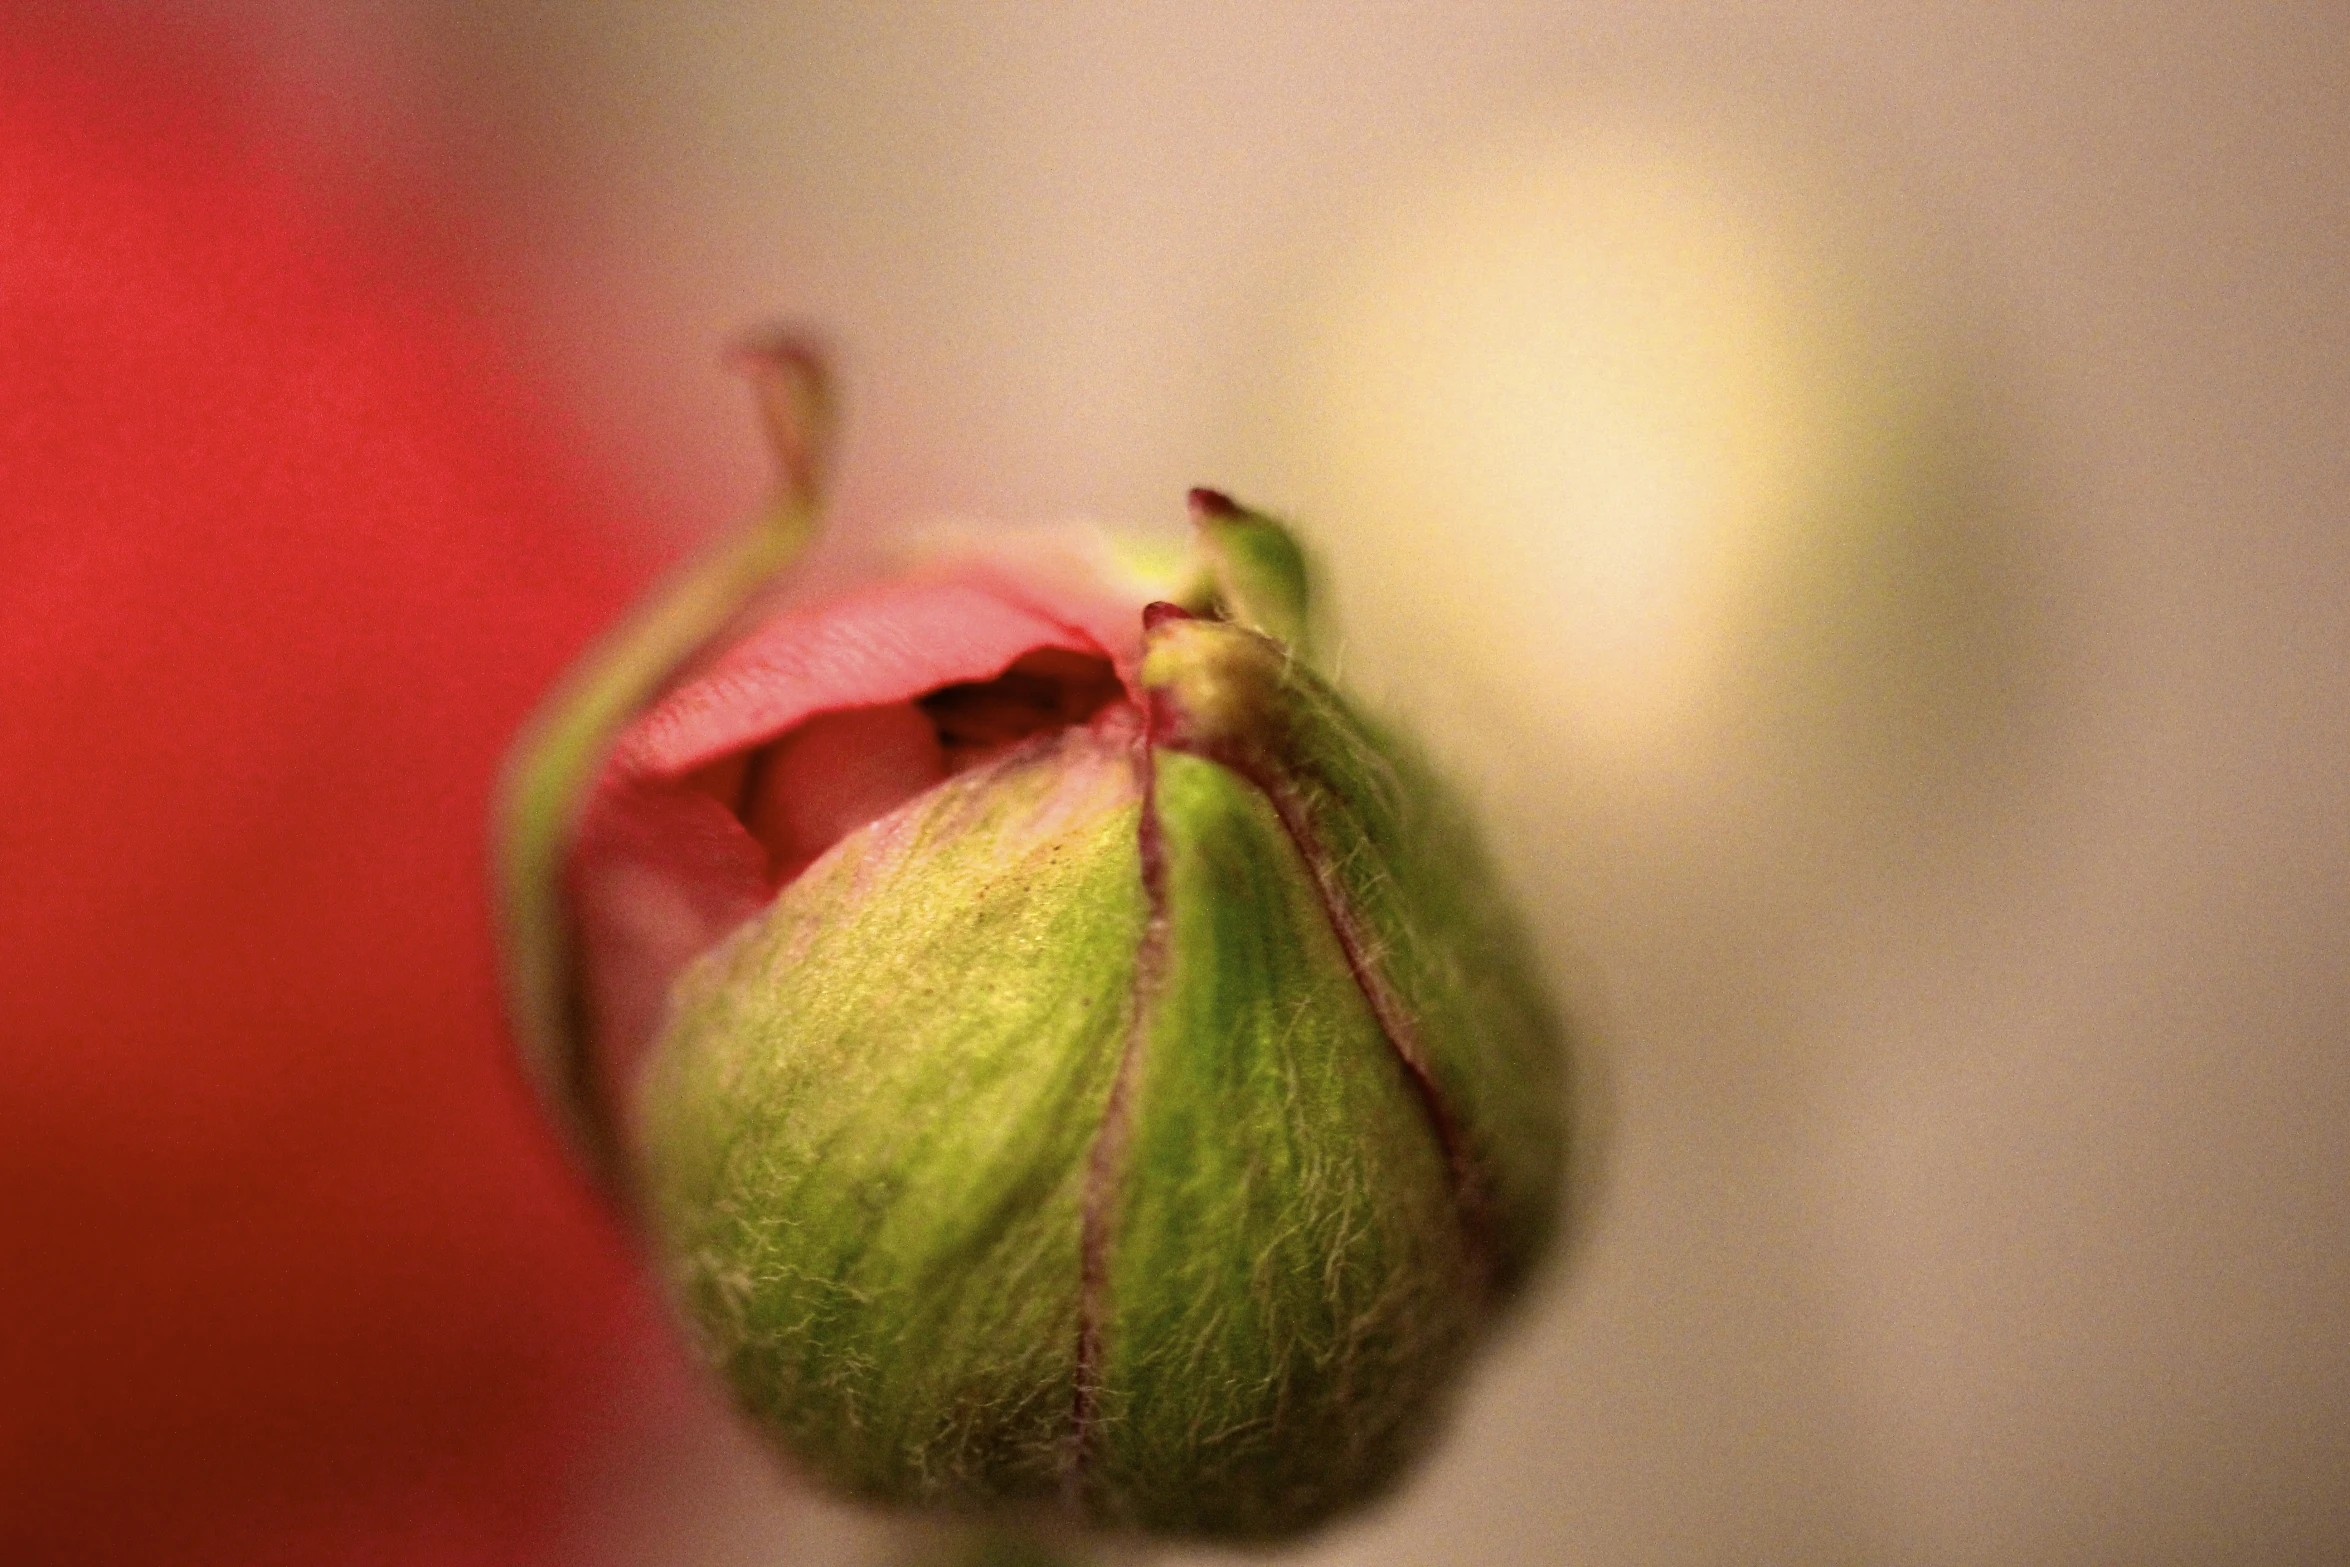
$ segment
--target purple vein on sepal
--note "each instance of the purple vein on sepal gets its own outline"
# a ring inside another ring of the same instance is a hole
[[[1147,915],[1131,978],[1129,1026],[1103,1113],[1103,1121],[1089,1154],[1081,1217],[1079,1323],[1071,1433],[1064,1483],[1071,1506],[1083,1506],[1081,1491],[1099,1421],[1112,1214],[1130,1133],[1131,1105],[1150,1020],[1150,1008],[1161,987],[1169,942],[1166,855],[1158,812],[1153,738],[1146,707],[1144,732],[1134,747],[1141,799],[1136,842]]]

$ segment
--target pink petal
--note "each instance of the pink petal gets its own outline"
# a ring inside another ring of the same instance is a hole
[[[707,674],[672,693],[632,726],[616,750],[615,765],[638,775],[673,780],[722,757],[767,742],[820,712],[906,701],[946,685],[992,679],[1022,653],[1046,646],[1115,659],[1116,653],[1069,618],[1010,594],[1007,583],[956,580],[900,582],[873,588],[813,610],[795,611],[770,622],[723,655]],[[1072,606],[1106,631],[1114,621],[1100,606]]]
[[[770,750],[747,791],[743,823],[765,849],[778,882],[788,882],[833,843],[931,788],[947,775],[947,762],[931,722],[913,703],[899,703],[826,712],[801,725]]]
[[[658,1034],[676,974],[746,920],[831,843],[936,784],[950,769],[930,720],[912,703],[944,687],[994,680],[1025,654],[1050,648],[1108,660],[1127,676],[1139,651],[1140,608],[991,565],[878,585],[767,621],[639,718],[620,737],[583,818],[570,873],[602,1071],[612,1102],[627,1107],[642,1052]],[[784,740],[746,765],[746,754]]]
[[[577,918],[589,1002],[608,1102],[628,1105],[639,1056],[661,1027],[669,985],[685,965],[759,910],[770,895],[766,853],[722,802],[692,789],[645,783],[608,771],[589,803],[570,868],[569,886]]]

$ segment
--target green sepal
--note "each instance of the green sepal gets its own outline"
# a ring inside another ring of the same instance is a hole
[[[830,382],[819,349],[799,335],[778,330],[739,345],[734,358],[753,381],[778,469],[778,487],[752,524],[713,543],[662,582],[629,617],[578,661],[530,719],[509,753],[492,812],[494,898],[507,1005],[523,1065],[547,1113],[593,1178],[624,1206],[632,1199],[613,1107],[603,1103],[593,1062],[563,877],[585,803],[615,738],[692,659],[726,631],[807,548],[814,537],[834,418]]]
[[[588,656],[542,708],[517,743],[501,786],[495,822],[497,893],[509,1012],[517,1030],[523,1062],[553,1120],[591,1173],[614,1194],[624,1193],[623,1161],[610,1108],[601,1103],[574,968],[577,956],[561,878],[584,803],[616,735],[676,673],[800,554],[814,531],[811,512],[791,506],[697,558],[651,595],[642,609]]]
[[[1274,642],[1230,624],[1173,617],[1150,631],[1140,671],[1160,743],[1222,762],[1263,789],[1295,842],[1385,1029],[1422,1078],[1452,1162],[1458,1195],[1494,1296],[1513,1294],[1544,1254],[1555,1230],[1566,1155],[1563,1025],[1540,982],[1530,947],[1465,811],[1410,746],[1365,719],[1336,690]]]
[[[1273,518],[1243,507],[1219,491],[1201,488],[1189,492],[1190,509],[1214,607],[1233,622],[1275,640],[1301,658],[1310,657],[1311,586],[1307,558],[1286,528]]]
[[[1091,1156],[1130,1030],[1133,976],[1148,917],[1135,851],[1141,807],[1131,751],[1075,732],[959,777],[843,841],[750,926],[689,971],[643,1087],[644,1157],[654,1223],[688,1311],[737,1394],[803,1463],[854,1496],[940,1507],[1057,1500],[1071,1462],[1081,1323],[1083,1213]]]
[[[1481,1305],[1441,1149],[1409,1076],[1358,988],[1310,876],[1264,795],[1224,767],[1184,754],[1157,752],[1153,806],[1165,921],[1140,1037],[1111,1212],[1097,1398],[1084,1452],[1086,1493],[1097,1517],[1156,1531],[1255,1539],[1298,1533],[1380,1491],[1432,1434],[1443,1393],[1469,1344]]]

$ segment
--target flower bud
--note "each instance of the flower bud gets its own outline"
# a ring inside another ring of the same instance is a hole
[[[858,1498],[964,1512],[1010,1507],[1146,1531],[1254,1539],[1293,1534],[1378,1494],[1429,1440],[1464,1361],[1549,1239],[1562,1173],[1560,1030],[1465,818],[1412,750],[1368,722],[1302,659],[1303,561],[1279,527],[1204,491],[1193,499],[1203,560],[1182,606],[999,561],[936,570],[772,619],[714,654],[628,723],[601,766],[566,851],[567,922],[578,947],[578,1011],[631,1195],[700,1343],[740,1400],[804,1468]]]

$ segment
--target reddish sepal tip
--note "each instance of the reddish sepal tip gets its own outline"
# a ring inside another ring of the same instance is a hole
[[[1225,493],[1211,488],[1195,487],[1188,492],[1188,503],[1195,520],[1231,518],[1242,515],[1242,508]]]

